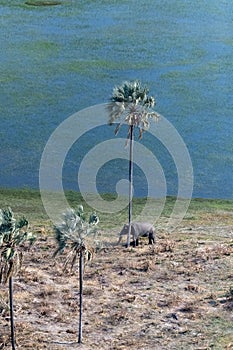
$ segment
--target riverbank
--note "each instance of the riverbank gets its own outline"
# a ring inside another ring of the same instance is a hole
[[[26,188],[22,189],[18,189],[0,188],[0,208],[10,206],[17,215],[25,215],[31,220],[35,221],[44,220],[49,220],[43,206],[39,190]],[[190,203],[189,208],[184,219],[188,219],[191,217],[197,217],[209,213],[216,213],[224,212],[233,213],[233,200],[215,199],[193,198]],[[75,206],[81,204],[86,208],[88,208],[80,193],[73,191],[66,191],[66,197],[71,206]],[[176,198],[168,196],[166,199],[165,205],[161,216],[168,217],[171,212],[175,202]],[[136,213],[140,212],[145,204],[147,198],[134,198],[133,202]],[[115,194],[103,194],[103,199],[110,202],[116,199]],[[123,219],[127,217],[127,208],[121,212],[121,218]],[[103,213],[103,219],[107,221],[107,215]],[[114,227],[114,218],[111,217],[112,223]],[[110,224],[106,222],[106,226]]]
[[[98,349],[109,350],[109,349],[183,350],[232,349],[233,343],[232,331],[233,289],[232,277],[233,261],[233,220],[232,201],[193,199],[185,217],[173,233],[168,233],[165,225],[175,198],[168,198],[163,212],[157,226],[157,236],[156,245],[150,247],[145,240],[141,239],[139,247],[127,249],[122,246],[115,246],[117,239],[117,233],[115,229],[126,213],[115,217],[101,216],[100,238],[104,247],[95,253],[92,261],[86,266],[84,278],[84,303],[83,350]],[[77,343],[78,317],[78,284],[76,266],[73,273],[63,271],[64,256],[58,256],[55,262],[52,256],[56,246],[53,236],[53,229],[41,203],[39,191],[25,189],[21,190],[12,190],[0,189],[0,207],[10,205],[18,216],[22,214],[30,219],[32,230],[37,233],[38,238],[31,251],[26,254],[20,277],[16,277],[14,285],[16,316],[15,324],[17,345],[22,349],[42,349],[63,350],[80,348]],[[7,305],[8,296],[5,286],[0,286],[0,348],[10,350],[9,311]],[[72,205],[80,204],[80,195],[70,191],[66,196]],[[143,199],[135,199],[134,208],[140,208],[143,204]],[[106,195],[105,199],[111,200],[112,196]]]

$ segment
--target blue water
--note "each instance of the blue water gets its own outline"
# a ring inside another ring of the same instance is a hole
[[[101,0],[97,1],[64,1],[61,6],[41,7],[26,6],[21,0],[4,1],[0,3],[1,84],[0,97],[0,187],[39,187],[39,171],[41,155],[51,134],[60,123],[77,111],[96,104],[107,102],[113,86],[129,79],[138,79],[149,86],[151,94],[156,96],[157,103],[156,110],[168,119],[174,126],[182,137],[189,151],[193,166],[194,176],[193,197],[220,198],[233,198],[233,144],[232,140],[233,112],[232,88],[233,84],[233,39],[232,35],[233,15],[233,3],[229,0],[204,0],[200,1],[158,0],[134,2],[130,1]],[[107,164],[98,172],[97,185],[100,192],[115,191],[115,185],[122,176],[127,178],[128,162],[116,160]],[[85,149],[90,146],[90,138],[86,136],[85,147],[77,142],[67,156],[63,173],[64,187],[68,189],[77,189],[77,174],[79,158],[85,155]],[[177,179],[176,168],[173,161],[165,148],[156,139],[153,148],[166,176],[168,194],[175,195],[177,191]],[[141,196],[146,194],[146,181],[143,171],[135,168],[135,194]],[[106,131],[110,138],[113,133],[113,129]],[[145,136],[143,141],[146,146],[149,141]],[[102,137],[101,132],[98,136],[101,143]]]

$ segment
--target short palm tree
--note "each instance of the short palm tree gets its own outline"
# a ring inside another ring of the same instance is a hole
[[[23,252],[25,249],[25,243],[29,243],[29,247],[35,240],[35,237],[29,232],[27,232],[28,228],[28,221],[24,217],[17,221],[11,208],[5,209],[0,209],[0,283],[5,283],[9,282],[9,293],[10,309],[11,331],[11,339],[12,349],[15,350],[14,319],[13,296],[13,277],[19,270],[22,264]]]
[[[134,132],[135,128],[139,128],[139,139],[141,139],[144,131],[148,130],[150,125],[149,119],[159,120],[160,115],[152,109],[155,105],[155,98],[148,95],[149,90],[146,86],[142,86],[140,81],[126,81],[121,85],[114,87],[110,101],[108,105],[109,123],[111,125],[119,120],[115,130],[116,135],[123,124],[128,124],[128,130],[127,141],[130,140],[129,167],[129,228],[127,240],[127,248],[130,244],[130,237],[132,218],[132,208],[133,186],[133,152]]]
[[[83,279],[84,265],[87,261],[91,259],[92,253],[92,249],[88,245],[86,238],[91,235],[93,235],[92,239],[94,242],[97,231],[97,225],[99,221],[98,216],[94,213],[90,215],[88,221],[84,214],[83,207],[80,205],[77,210],[71,208],[66,211],[62,216],[62,222],[54,227],[55,233],[55,238],[58,244],[58,247],[54,254],[55,257],[59,252],[63,252],[67,251],[67,256],[64,265],[65,269],[69,264],[72,270],[78,258],[79,258],[79,283],[80,287],[79,298],[80,298],[79,303],[79,324],[78,343],[82,343],[82,311],[83,289]]]

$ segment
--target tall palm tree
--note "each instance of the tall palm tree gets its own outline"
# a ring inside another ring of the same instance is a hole
[[[62,222],[54,227],[55,233],[55,238],[58,244],[58,247],[54,254],[54,258],[59,252],[67,251],[67,256],[64,263],[65,268],[70,264],[72,270],[78,258],[79,262],[79,320],[78,343],[82,343],[82,326],[83,282],[84,262],[90,260],[92,254],[91,250],[88,245],[86,239],[89,235],[94,234],[94,239],[97,232],[97,225],[99,221],[98,216],[94,213],[89,216],[89,220],[86,219],[82,206],[80,205],[76,210],[69,208],[62,216]]]
[[[144,132],[149,129],[150,124],[149,119],[159,120],[159,114],[152,109],[155,105],[155,98],[148,95],[149,90],[146,86],[142,86],[140,81],[124,81],[121,85],[114,87],[110,101],[107,107],[109,115],[109,124],[111,125],[119,120],[115,130],[116,135],[123,124],[127,124],[128,126],[127,142],[130,141],[129,160],[129,208],[128,212],[129,224],[129,229],[127,239],[127,247],[130,247],[130,238],[132,219],[132,210],[133,188],[133,154],[134,132],[135,128],[139,128],[139,139],[141,139]]]
[[[0,209],[0,283],[9,283],[9,295],[10,311],[11,333],[11,338],[12,350],[15,350],[15,343],[14,320],[13,293],[13,275],[17,273],[22,263],[23,253],[23,249],[25,249],[25,243],[29,243],[30,246],[35,240],[35,237],[29,232],[27,232],[28,226],[28,221],[24,217],[17,221],[11,208],[5,209]]]

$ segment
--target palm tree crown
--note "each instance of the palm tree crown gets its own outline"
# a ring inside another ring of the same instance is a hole
[[[126,81],[121,85],[114,87],[110,101],[108,105],[109,119],[109,124],[111,125],[117,120],[119,120],[119,124],[117,126],[115,130],[116,135],[119,129],[123,123],[129,124],[129,129],[131,126],[139,128],[139,138],[141,138],[144,131],[148,130],[149,126],[149,118],[152,118],[157,121],[160,116],[158,113],[152,110],[156,103],[154,96],[148,96],[149,90],[146,86],[142,86],[140,81]]]
[[[71,261],[71,268],[73,268],[75,262],[81,251],[88,251],[86,239],[88,235],[93,235],[93,243],[95,243],[95,237],[97,233],[97,225],[99,221],[98,216],[94,213],[91,214],[87,220],[83,210],[83,206],[81,205],[75,210],[72,208],[67,209],[62,216],[62,222],[54,227],[55,234],[55,238],[58,244],[58,247],[53,255],[56,256],[59,252],[63,252],[66,247],[70,252],[67,257],[65,264],[66,267]]]

